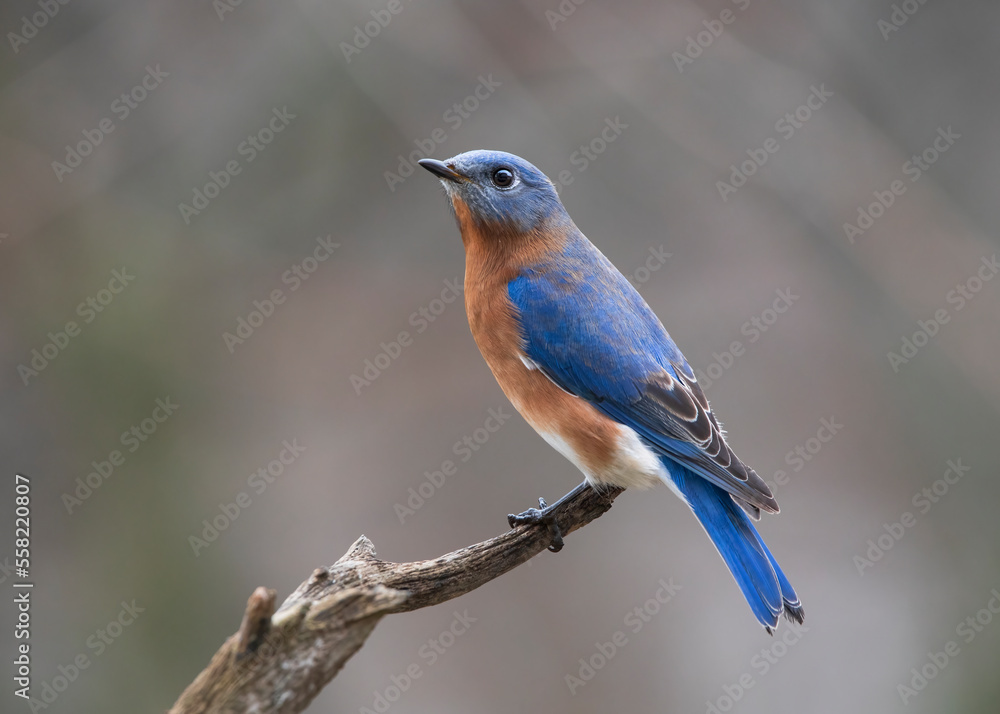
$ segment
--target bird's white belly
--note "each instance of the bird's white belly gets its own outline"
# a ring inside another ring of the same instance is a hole
[[[625,425],[618,425],[619,432],[611,449],[611,458],[599,466],[590,462],[556,431],[537,430],[544,440],[581,470],[589,484],[596,486],[605,484],[629,488],[644,489],[652,487],[661,481],[670,482],[669,473],[655,452],[642,442],[635,431]]]

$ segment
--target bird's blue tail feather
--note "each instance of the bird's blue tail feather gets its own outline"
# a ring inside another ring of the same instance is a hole
[[[674,485],[684,497],[725,561],[757,619],[770,633],[777,624],[779,616],[784,612],[786,617],[799,623],[803,621],[804,611],[793,588],[757,532],[750,518],[728,493],[685,468],[673,462],[667,464]]]

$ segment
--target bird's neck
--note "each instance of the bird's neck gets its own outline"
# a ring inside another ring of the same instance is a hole
[[[509,272],[525,266],[537,264],[547,256],[558,254],[579,232],[571,220],[563,211],[561,215],[553,214],[528,230],[522,230],[509,225],[484,223],[476,220],[468,206],[460,199],[455,199],[453,205],[467,257],[467,267],[480,266],[485,270],[506,277]]]

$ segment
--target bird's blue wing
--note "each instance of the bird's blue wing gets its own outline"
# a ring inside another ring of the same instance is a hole
[[[560,388],[589,402],[607,416],[631,428],[657,452],[681,464],[744,502],[752,514],[758,509],[777,513],[777,504],[764,481],[732,452],[690,366],[642,297],[599,251],[583,249],[587,255],[563,254],[558,265],[548,264],[526,268],[508,284],[508,294],[517,311],[527,357]]]

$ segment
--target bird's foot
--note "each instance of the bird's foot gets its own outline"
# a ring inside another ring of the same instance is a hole
[[[531,508],[517,515],[508,514],[508,522],[511,528],[521,525],[544,525],[548,527],[551,539],[548,548],[551,552],[559,552],[563,547],[564,543],[561,530],[554,515],[557,504],[549,506],[543,498],[539,498],[539,508]]]

